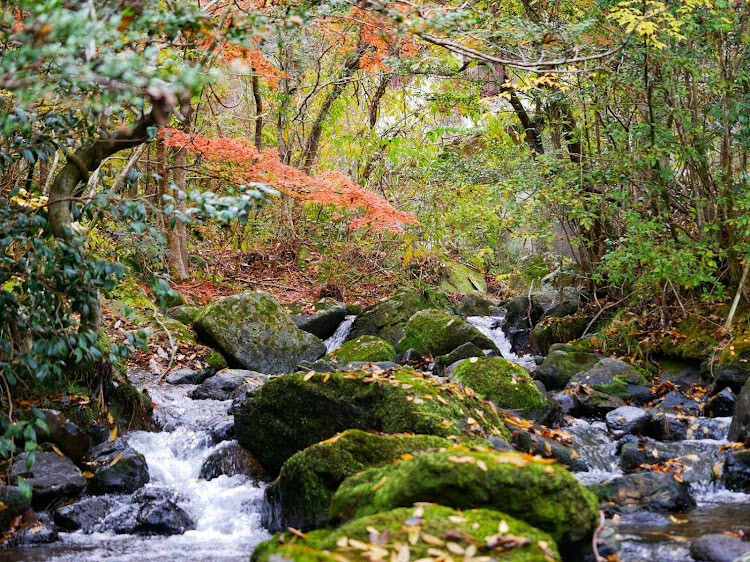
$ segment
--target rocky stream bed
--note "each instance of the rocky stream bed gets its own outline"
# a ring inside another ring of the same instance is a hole
[[[456,312],[442,295],[403,291],[357,315],[335,302],[312,313],[290,315],[262,292],[222,299],[188,320],[203,340],[221,351],[231,368],[172,372],[163,380],[147,371],[129,371],[130,381],[154,402],[154,431],[135,430],[120,436],[60,419],[29,472],[20,456],[12,471],[32,485],[35,516],[2,545],[0,559],[77,561],[214,560],[369,560],[596,560],[592,542],[602,560],[650,561],[750,561],[750,453],[741,447],[749,432],[750,384],[741,373],[705,382],[697,365],[686,362],[654,384],[629,364],[576,343],[551,345],[545,358],[521,354],[531,333],[529,307],[514,316],[514,302],[503,305],[480,295],[466,297]],[[0,524],[29,509],[13,486],[0,487]],[[551,302],[533,322],[556,313],[564,318],[571,310],[570,298]]]

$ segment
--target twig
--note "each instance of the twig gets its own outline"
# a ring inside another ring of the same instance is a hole
[[[0,378],[1,376],[4,384],[5,390],[7,394],[9,407],[7,416],[10,422],[13,422],[12,416],[13,412],[12,399],[12,395],[10,389],[9,384],[5,376],[0,373]]]
[[[595,558],[596,562],[606,562],[606,559],[601,556],[598,551],[597,543],[598,533],[604,526],[605,518],[604,513],[601,509],[599,512],[599,523],[597,528],[594,532],[592,538],[592,548]]]
[[[731,332],[731,324],[739,303],[739,301],[743,293],[743,289],[747,279],[748,273],[750,269],[750,259],[745,261],[742,274],[739,285],[724,327],[727,332]]]
[[[672,279],[666,278],[669,283],[675,295],[684,315],[687,316],[687,313],[685,308],[682,302],[676,289],[671,280]]]
[[[611,303],[601,308],[589,323],[583,332],[583,337],[587,334],[589,330],[594,324],[598,319],[601,314],[607,309],[616,306],[626,300],[631,295],[629,295],[614,303]]]

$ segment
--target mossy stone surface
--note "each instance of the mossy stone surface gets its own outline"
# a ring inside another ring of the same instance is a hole
[[[320,339],[298,328],[284,309],[269,294],[262,292],[247,292],[237,295],[220,298],[203,308],[195,319],[194,326],[202,341],[220,350],[231,367],[237,367],[267,373],[282,373],[292,371],[301,360],[315,361],[325,353],[325,346]]]
[[[509,434],[493,404],[480,398],[470,389],[462,389],[454,384],[444,383],[409,369],[393,370],[377,372],[346,372],[307,374],[297,373],[270,380],[237,408],[235,415],[235,433],[240,444],[247,448],[269,474],[277,476],[285,461],[298,451],[348,429],[372,430],[387,433],[413,433],[464,438],[497,435],[508,441]]]
[[[565,469],[548,461],[513,451],[471,450],[460,446],[441,452],[421,454],[412,459],[364,471],[345,480],[331,500],[331,520],[347,521],[398,507],[410,506],[415,502],[432,502],[461,509],[484,508],[496,509],[522,520],[549,533],[554,539],[574,542],[590,537],[597,525],[598,517],[598,503],[595,496],[588,491]]]
[[[384,465],[405,454],[429,449],[452,446],[452,442],[444,438],[428,435],[385,435],[370,433],[359,430],[348,430],[328,440],[311,446],[295,454],[284,463],[279,476],[266,490],[266,500],[269,504],[268,516],[264,513],[263,524],[273,532],[291,527],[305,531],[323,526],[327,523],[331,499],[338,486],[348,477],[367,468]]]
[[[563,349],[555,348],[550,353],[534,374],[535,378],[543,383],[547,390],[562,390],[577,373],[588,370],[592,367],[599,361],[599,357],[592,353],[576,351],[568,351]]]
[[[406,324],[413,315],[420,310],[432,308],[453,312],[453,308],[446,295],[432,289],[401,288],[390,297],[379,302],[363,311],[355,321],[348,339],[354,339],[362,335],[373,335],[385,340],[395,346],[404,336]]]
[[[612,358],[603,358],[585,372],[580,372],[570,379],[569,385],[584,384],[610,396],[626,400],[631,398],[631,385],[644,385],[648,382],[643,373],[623,361]]]
[[[395,361],[396,352],[391,344],[377,337],[365,335],[346,342],[340,347],[329,354],[324,359],[327,361],[335,360],[338,365],[345,365],[352,362],[361,361],[375,362],[382,361]]]
[[[341,556],[355,561],[373,560],[372,554],[379,553],[382,560],[396,559],[397,553],[406,547],[409,560],[452,560],[464,558],[457,552],[462,552],[470,558],[483,556],[490,560],[510,562],[536,562],[546,560],[559,560],[556,544],[548,534],[504,513],[487,509],[459,511],[443,506],[425,506],[421,508],[400,508],[359,519],[329,533],[310,533],[306,539],[294,538],[291,533],[283,533],[258,546],[251,560],[258,562],[269,561],[274,553],[283,557],[300,556],[289,560],[341,560]],[[507,548],[487,544],[487,539],[496,536],[515,537],[529,540],[528,544]],[[304,558],[314,552],[331,558]],[[294,540],[294,549],[288,546]]]
[[[502,358],[483,358],[475,357],[460,362],[451,373],[452,378],[473,389],[502,408],[511,409],[519,409],[529,412],[539,411],[547,406],[547,400],[539,390],[528,372],[520,366]]]
[[[551,316],[543,319],[534,327],[533,332],[540,351],[544,354],[554,343],[566,343],[582,336],[591,319],[585,316],[574,316],[555,317]]]
[[[226,359],[224,358],[222,354],[216,351],[210,351],[205,355],[204,359],[209,366],[217,371],[219,371],[228,367]]]
[[[459,317],[436,309],[428,309],[417,312],[407,323],[404,336],[399,342],[396,349],[398,353],[403,353],[410,349],[414,349],[421,354],[435,356],[447,354],[466,343],[472,343],[483,350],[489,349],[499,352],[495,344],[477,329]]]
[[[487,286],[482,273],[464,264],[450,261],[445,263],[443,271],[444,277],[440,284],[440,289],[447,292],[460,294],[464,295],[476,291],[487,292]]]

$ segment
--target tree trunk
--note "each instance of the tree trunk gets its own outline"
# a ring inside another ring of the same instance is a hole
[[[187,249],[187,232],[185,223],[179,220],[171,231],[174,238],[174,252],[177,257],[172,265],[173,273],[177,279],[182,280],[189,278],[189,263]],[[187,151],[184,147],[177,150],[174,157],[173,177],[176,188],[182,191],[186,191],[186,181]],[[184,210],[185,206],[184,200],[180,200],[176,203],[178,209]],[[172,254],[172,241],[170,241],[170,254]]]
[[[182,259],[182,246],[180,242],[180,235],[178,229],[179,220],[173,229],[171,225],[171,217],[162,213],[162,223],[165,231],[165,235],[167,243],[167,260],[170,273],[175,280],[182,280],[188,277],[185,265]],[[169,181],[168,149],[161,139],[157,142],[156,161],[156,167],[158,178],[158,183],[159,203],[162,209],[164,208],[164,196],[173,196]],[[176,172],[175,168],[172,168],[174,174]]]
[[[253,67],[252,86],[252,90],[255,106],[255,121],[254,142],[256,147],[259,152],[262,152],[263,148],[262,139],[263,117],[263,101],[260,91],[259,78],[254,68]]]

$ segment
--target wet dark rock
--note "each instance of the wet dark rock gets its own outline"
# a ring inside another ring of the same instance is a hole
[[[685,510],[695,507],[696,503],[690,494],[686,484],[678,482],[671,473],[651,472],[640,472],[623,476],[602,484],[594,484],[587,487],[601,500],[611,502],[620,507],[635,507],[651,511],[663,511],[672,512]]]
[[[648,430],[648,435],[660,441],[681,441],[688,438],[688,431],[691,424],[690,418],[682,416],[660,412],[652,413],[652,421]]]
[[[113,498],[103,496],[99,497],[88,497],[72,504],[66,505],[55,510],[53,514],[55,524],[64,530],[70,532],[80,530],[87,534],[97,531],[100,527],[108,514],[119,502]]]
[[[119,438],[112,442],[105,442],[92,449],[90,456],[94,476],[90,480],[88,486],[88,492],[94,495],[113,493],[125,494],[134,492],[149,482],[150,478],[146,461],[144,457],[127,444],[123,438]]]
[[[472,342],[468,342],[463,344],[446,355],[442,355],[435,358],[434,363],[435,367],[438,372],[441,372],[445,367],[463,359],[467,359],[473,357],[485,357],[484,352]]]
[[[171,499],[155,499],[143,503],[138,512],[136,525],[133,530],[136,534],[149,535],[178,535],[195,528],[195,523],[188,514]]]
[[[694,560],[701,562],[733,562],[740,557],[747,553],[750,553],[750,541],[745,541],[738,537],[718,533],[714,534],[704,535],[692,541],[690,548],[690,554]]]
[[[675,458],[679,455],[655,444],[656,443],[640,440],[638,442],[624,443],[620,450],[620,467],[625,471],[635,471],[642,465],[659,464],[671,459]]]
[[[76,464],[80,464],[86,454],[91,446],[91,440],[88,434],[77,425],[71,421],[66,419],[59,411],[48,409],[42,410],[49,431],[43,431],[37,428],[37,441],[40,443],[49,442],[54,444],[68,457]]]
[[[187,368],[181,368],[171,371],[166,378],[166,382],[176,385],[181,384],[200,384],[211,375],[211,370],[198,370]]]
[[[240,474],[248,476],[252,478],[261,478],[264,472],[258,463],[247,450],[235,442],[230,442],[224,444],[209,455],[203,463],[200,470],[199,477],[208,480],[215,478],[222,475],[231,476]]]
[[[10,481],[14,486],[18,481],[18,477],[23,477],[33,491],[32,504],[34,508],[44,507],[52,501],[62,497],[71,498],[78,497],[86,485],[86,481],[78,467],[67,457],[61,456],[54,452],[37,451],[35,463],[30,470],[26,468],[27,453],[21,454],[14,460],[10,475]]]
[[[110,435],[110,429],[105,426],[97,421],[92,421],[87,428],[87,432],[91,440],[92,446],[96,446],[108,440]]]
[[[410,363],[411,364],[419,364],[423,362],[423,358],[421,354],[415,350],[416,349],[411,348],[404,353],[401,360],[402,364]]]
[[[516,353],[524,352],[528,344],[531,330],[543,315],[546,310],[534,299],[530,300],[528,296],[520,296],[509,301],[505,318],[502,329],[511,345],[512,350]]]
[[[738,397],[736,404],[732,421],[729,430],[728,440],[742,443],[750,437],[750,379],[748,379]]]
[[[303,331],[310,333],[323,340],[327,339],[333,334],[349,312],[348,307],[344,304],[329,300],[325,300],[315,304],[320,307],[316,312],[309,314],[292,314],[291,317],[296,326]]]
[[[606,415],[610,412],[626,405],[624,401],[620,399],[601,392],[584,387],[578,387],[571,393],[576,401],[577,405],[572,415],[592,419],[605,419]]]
[[[9,525],[15,517],[24,513],[31,507],[30,501],[23,496],[20,490],[17,486],[12,486],[0,485],[0,504],[5,506],[4,510],[0,510],[0,534],[8,529]]]
[[[614,358],[603,358],[587,370],[576,374],[568,381],[567,388],[573,388],[579,384],[583,384],[613,397],[629,401],[637,405],[647,403],[651,398],[651,393],[645,385],[645,380],[632,366],[625,362]]]
[[[605,418],[608,430],[614,438],[619,438],[627,434],[642,434],[648,426],[651,420],[651,415],[647,411],[640,408],[629,406],[624,406],[608,413]]]
[[[259,387],[268,380],[269,376],[255,371],[239,369],[224,369],[207,379],[190,393],[190,398],[195,399],[228,400],[233,399],[242,394],[248,394]]]
[[[579,472],[588,471],[589,467],[574,448],[568,447],[557,442],[552,439],[523,430],[516,429],[512,431],[512,442],[519,451],[557,460],[559,464],[567,467],[574,472]]]
[[[726,388],[714,396],[713,396],[703,405],[702,410],[704,416],[713,417],[725,417],[732,416],[735,410],[736,400],[735,394],[730,388]]]
[[[656,404],[653,410],[657,411],[672,412],[677,412],[689,415],[699,415],[701,411],[701,406],[699,402],[686,396],[679,391],[675,390],[668,393]]]
[[[224,418],[211,420],[207,428],[211,439],[213,443],[218,443],[232,439],[234,435],[234,420],[230,417]]]
[[[27,547],[39,545],[49,544],[59,540],[59,535],[57,529],[52,525],[46,522],[37,521],[22,529],[14,536],[14,544],[18,547]]]
[[[725,461],[723,479],[725,486],[731,490],[745,492],[750,492],[750,449],[743,449],[745,450],[733,451],[728,454]]]
[[[750,376],[750,366],[746,363],[731,363],[726,365],[720,366],[716,369],[710,390],[711,394],[716,394],[725,388],[731,388],[734,393],[739,394]]]
[[[573,351],[572,349],[561,349],[552,345],[550,352],[545,360],[534,373],[534,377],[544,383],[545,387],[549,390],[562,390],[578,372],[586,371],[594,365],[600,360],[597,356],[591,353]]]
[[[499,316],[502,312],[499,307],[502,305],[502,301],[493,298],[488,295],[477,291],[473,291],[466,294],[462,299],[457,309],[458,314],[466,317],[471,316]]]
[[[577,401],[573,394],[566,392],[557,392],[548,394],[548,400],[551,406],[556,407],[564,415],[572,415],[572,414],[578,406]]]

